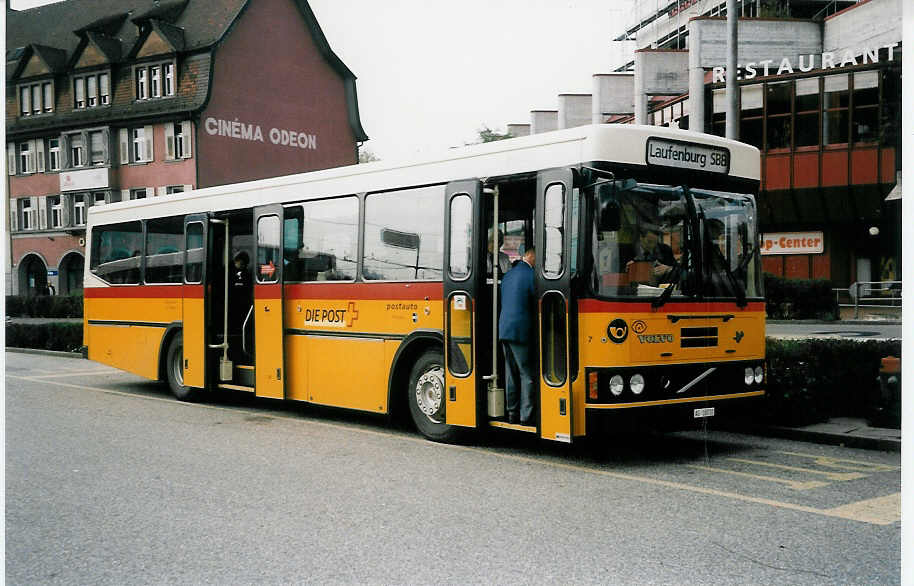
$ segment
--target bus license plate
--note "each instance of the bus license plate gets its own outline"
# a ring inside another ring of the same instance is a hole
[[[694,409],[694,419],[712,417],[715,415],[715,407],[710,407],[708,408],[700,408]]]

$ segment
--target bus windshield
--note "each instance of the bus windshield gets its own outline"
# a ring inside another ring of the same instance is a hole
[[[761,295],[760,275],[757,252],[754,248],[756,224],[753,198],[745,195],[643,183],[628,179],[601,182],[594,186],[593,263],[592,281],[594,293],[602,297],[648,297],[661,301],[673,297],[714,297],[735,298],[740,301]]]

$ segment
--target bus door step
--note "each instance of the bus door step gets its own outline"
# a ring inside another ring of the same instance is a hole
[[[235,364],[233,371],[233,382],[240,385],[251,387],[255,387],[255,367],[251,365]]]
[[[518,424],[514,424],[503,421],[489,421],[490,426],[504,429],[508,429],[518,431],[530,433],[537,433],[537,428],[534,426]]]
[[[252,386],[249,386],[233,384],[223,383],[218,384],[218,388],[222,389],[240,391],[254,393],[256,389]]]

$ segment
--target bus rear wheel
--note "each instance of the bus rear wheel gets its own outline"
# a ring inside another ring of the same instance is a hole
[[[166,354],[166,361],[165,365],[166,377],[170,389],[176,398],[183,401],[197,401],[200,397],[200,390],[193,387],[185,386],[183,382],[183,337],[182,333],[178,333],[170,341]]]
[[[411,369],[407,391],[410,414],[416,427],[423,436],[434,441],[445,442],[455,442],[459,437],[459,428],[445,424],[445,412],[446,390],[444,376],[444,360],[440,350],[429,350],[422,354]]]

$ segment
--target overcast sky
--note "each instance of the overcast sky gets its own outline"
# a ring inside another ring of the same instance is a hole
[[[611,41],[627,21],[632,0],[464,0],[457,2],[436,0],[308,0],[333,50],[358,77],[357,86],[362,124],[370,139],[364,146],[383,159],[406,158],[475,141],[482,125],[503,132],[507,123],[528,123],[531,109],[557,109],[558,93],[591,93],[593,73],[607,73],[631,57],[632,44]],[[21,9],[48,3],[40,0],[11,0],[12,8]]]

